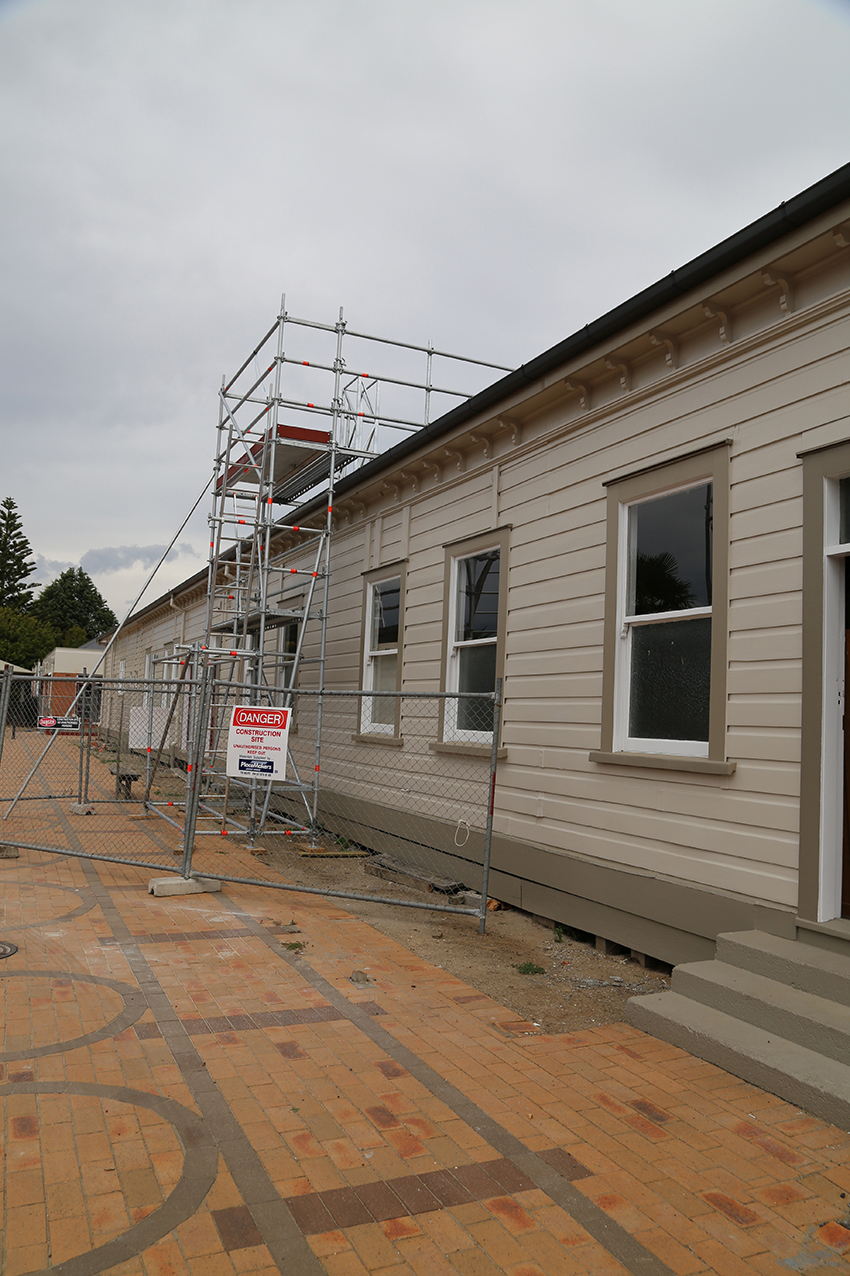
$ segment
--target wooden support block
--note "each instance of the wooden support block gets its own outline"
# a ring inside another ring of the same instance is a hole
[[[595,938],[595,945],[596,951],[605,956],[610,956],[623,951],[622,946],[598,934]]]

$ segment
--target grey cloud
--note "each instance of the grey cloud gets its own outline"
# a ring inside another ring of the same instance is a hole
[[[402,6],[376,0],[305,5],[295,0],[151,0],[143,6],[105,0],[0,0],[0,183],[4,192],[0,366],[4,484],[14,497],[45,580],[65,567],[60,552],[98,573],[115,609],[145,577],[207,478],[216,441],[217,388],[272,323],[282,290],[290,313],[332,325],[341,304],[351,328],[516,366],[847,161],[843,133],[822,121],[845,118],[850,101],[850,9],[836,0],[596,0],[533,0],[440,0]],[[182,549],[161,575],[170,585],[205,556]],[[229,154],[251,182],[221,181],[221,161]],[[184,534],[204,547],[206,500]],[[298,358],[319,361],[313,328]],[[377,371],[397,376],[384,347]],[[711,84],[710,106],[693,85]],[[793,83],[794,93],[776,96],[776,84]]]
[[[138,564],[144,567],[151,567],[157,562],[165,548],[164,544],[150,546],[128,546],[106,547],[88,550],[81,558],[81,567],[90,574],[105,574],[128,568]]]
[[[110,573],[137,566],[149,568],[155,565],[161,557],[166,547],[162,545],[139,546],[135,545],[89,549],[81,558],[80,564],[90,575]],[[193,547],[187,543],[179,543],[171,552],[171,557],[184,556],[196,556]]]
[[[48,579],[53,579],[67,569],[76,567],[77,563],[73,562],[49,559],[37,552],[35,556],[37,573],[40,583],[47,583]]]

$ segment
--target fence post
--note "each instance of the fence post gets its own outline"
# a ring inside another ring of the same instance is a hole
[[[498,757],[502,694],[502,679],[497,679],[495,689],[493,711],[493,733],[491,751],[488,800],[484,845],[482,875],[481,909],[479,919],[479,934],[484,935],[486,920],[491,851],[497,762]]]
[[[94,704],[94,688],[90,682],[86,687],[83,700],[84,706],[83,728],[88,723],[85,772],[83,801],[88,804],[89,798],[90,765],[91,757],[93,725],[92,719]]]
[[[76,699],[80,724],[79,735],[79,770],[78,803],[82,804],[84,800],[83,793],[84,757],[86,711],[85,690],[85,683],[83,683],[77,695]]]
[[[2,756],[11,690],[11,684],[13,672],[12,667],[10,665],[5,669],[1,688],[0,686],[0,761],[2,761]]]
[[[116,752],[115,777],[115,798],[118,802],[120,795],[120,782],[121,758],[125,697],[125,690],[121,690],[117,693],[120,698],[120,702],[118,732]]]
[[[190,877],[198,808],[200,802],[205,751],[205,738],[207,730],[212,698],[213,667],[205,662],[200,665],[200,695],[195,697],[195,728],[191,758],[192,775],[187,794],[186,813],[184,823],[184,843],[181,876],[185,878]]]

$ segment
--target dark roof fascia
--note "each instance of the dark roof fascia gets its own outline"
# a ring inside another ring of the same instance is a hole
[[[338,482],[335,487],[336,497],[368,480],[499,403],[573,359],[676,300],[789,233],[850,198],[850,162],[640,292],[485,389]],[[321,495],[302,507],[303,514],[323,504]]]

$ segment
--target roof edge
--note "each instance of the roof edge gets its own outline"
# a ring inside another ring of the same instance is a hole
[[[338,482],[335,489],[337,496],[408,456],[428,441],[437,439],[558,367],[685,294],[840,203],[850,198],[850,167],[848,163],[698,256],[647,287],[488,387]],[[312,501],[303,507],[305,511],[312,507]]]
[[[435,441],[540,378],[711,279],[717,275],[850,198],[850,167],[848,163],[636,294],[421,429],[334,484],[337,497],[380,474],[431,441]],[[207,573],[206,567],[127,618],[126,624],[136,621],[167,602],[176,593],[182,593],[203,581]],[[298,508],[301,518],[324,505],[326,498],[322,494]]]

